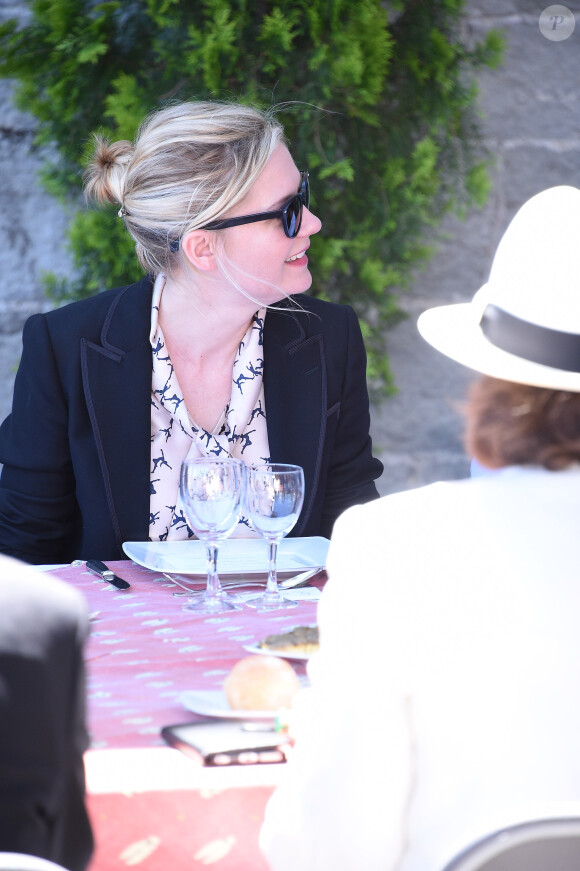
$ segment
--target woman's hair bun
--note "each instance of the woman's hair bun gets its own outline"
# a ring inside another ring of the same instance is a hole
[[[107,139],[97,134],[93,134],[94,151],[84,175],[85,195],[88,199],[93,199],[100,203],[123,203],[124,195],[124,182],[127,169],[133,157],[134,147],[129,140],[121,140],[111,143]]]

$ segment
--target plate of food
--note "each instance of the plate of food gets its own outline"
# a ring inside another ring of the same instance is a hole
[[[196,539],[187,541],[123,542],[123,549],[126,555],[137,564],[154,571],[173,574],[205,576],[207,571],[206,543]],[[262,538],[238,538],[224,540],[219,547],[218,569],[220,576],[235,575],[253,575],[268,574],[268,550]],[[329,540],[321,536],[284,538],[278,546],[277,569],[279,573],[288,572],[292,573],[325,566],[329,544]]]
[[[275,720],[278,711],[271,710],[233,709],[229,703],[225,691],[221,690],[192,690],[181,693],[181,702],[187,710],[203,716],[232,719],[254,719]]]
[[[265,658],[256,656],[248,656],[237,661],[225,679],[222,689],[192,690],[181,693],[181,702],[189,711],[204,716],[218,718],[260,720],[275,720],[281,709],[290,708],[294,697],[301,687],[307,685],[307,681],[300,679],[290,664],[274,657]]]
[[[306,661],[319,650],[319,635],[317,626],[298,626],[293,629],[283,633],[271,635],[256,644],[245,646],[245,650],[251,653],[279,657],[286,659]]]

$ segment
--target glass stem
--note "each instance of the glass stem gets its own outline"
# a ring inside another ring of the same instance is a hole
[[[268,544],[269,556],[268,577],[266,589],[266,595],[271,594],[278,594],[277,575],[276,565],[277,561],[277,552],[278,542],[269,540]]]
[[[208,543],[206,548],[207,558],[207,586],[206,591],[208,597],[218,599],[221,591],[221,586],[217,571],[217,563],[218,545],[214,543]]]

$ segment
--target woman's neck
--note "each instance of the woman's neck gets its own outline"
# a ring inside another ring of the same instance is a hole
[[[219,286],[204,286],[201,282],[188,286],[183,281],[167,278],[160,300],[159,320],[164,336],[176,353],[189,359],[233,359],[240,342],[247,330],[258,306],[240,295],[225,291]]]
[[[164,339],[189,415],[196,424],[211,432],[219,421],[231,395],[233,365],[239,345],[249,326],[257,306],[248,305],[241,306],[233,293],[226,288],[200,286],[197,282],[191,287],[167,278],[160,300],[158,320]]]

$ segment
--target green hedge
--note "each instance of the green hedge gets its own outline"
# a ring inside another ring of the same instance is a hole
[[[450,208],[459,211],[484,202],[488,187],[486,159],[478,139],[474,69],[499,63],[502,40],[495,31],[469,49],[461,38],[464,0],[405,0],[385,4],[375,0],[129,0],[99,3],[86,0],[31,0],[25,25],[10,20],[0,28],[0,76],[17,78],[16,104],[39,119],[37,142],[57,146],[58,159],[43,170],[43,183],[53,195],[82,206],[79,194],[92,131],[99,130],[114,138],[132,138],[146,112],[171,100],[208,98],[237,99],[265,106],[277,104],[298,166],[310,169],[314,209],[323,221],[323,233],[313,238],[310,253],[314,277],[314,294],[354,305],[361,319],[369,353],[369,375],[373,386],[392,387],[383,330],[398,317],[397,294],[407,286],[413,270],[429,256],[426,234]],[[76,267],[75,278],[45,276],[47,291],[56,300],[79,298],[141,277],[131,241],[113,209],[96,210],[80,208],[71,224],[70,245]]]

